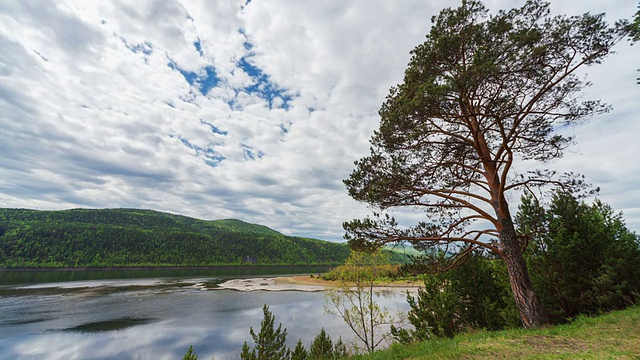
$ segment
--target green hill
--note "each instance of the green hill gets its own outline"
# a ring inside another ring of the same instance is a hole
[[[274,235],[278,236],[282,235],[282,234],[265,226],[248,223],[241,220],[233,219],[225,219],[223,220],[216,220],[212,221],[216,226],[220,227],[232,232],[241,232],[258,234],[267,235]]]
[[[149,210],[127,209],[77,209],[58,211],[43,211],[19,209],[0,209],[0,267],[13,268],[163,266],[285,265],[330,265],[343,263],[350,253],[347,245],[312,239],[286,236],[265,226],[252,224],[233,219],[208,221]]]

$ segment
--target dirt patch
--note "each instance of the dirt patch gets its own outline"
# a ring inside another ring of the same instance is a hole
[[[316,285],[330,287],[336,287],[342,284],[338,281],[325,280],[319,277],[306,275],[299,275],[297,276],[287,276],[275,278],[275,284],[282,284],[305,285]],[[375,287],[386,288],[417,288],[423,285],[421,282],[407,281],[399,281],[395,282],[377,283],[376,282]]]
[[[530,335],[521,339],[509,341],[509,342],[521,344],[529,348],[531,353],[552,354],[568,354],[585,352],[589,350],[589,346],[583,341],[576,339],[546,335]]]
[[[218,288],[248,291],[256,290],[277,291],[289,290],[292,291],[320,291],[334,287],[341,286],[341,283],[337,281],[328,281],[320,278],[307,276],[288,276],[268,278],[234,279],[218,284]],[[400,283],[391,283],[375,284],[374,291],[382,293],[386,291],[398,292],[404,294],[408,292],[416,295],[418,287],[414,285],[404,282]]]
[[[298,276],[294,276],[276,277],[274,280],[275,284],[284,285],[284,284],[289,285],[312,285],[325,286],[329,287],[338,285],[335,281],[328,281],[317,277],[313,277],[306,275],[300,275]]]

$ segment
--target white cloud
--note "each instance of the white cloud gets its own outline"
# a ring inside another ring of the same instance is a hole
[[[22,1],[0,3],[0,105],[0,201],[4,206],[55,209],[74,207],[141,207],[211,219],[233,217],[270,226],[286,233],[337,240],[342,236],[341,222],[365,215],[367,209],[349,198],[341,181],[352,171],[353,161],[368,153],[368,140],[378,123],[377,112],[390,86],[400,82],[412,48],[424,40],[431,16],[453,1],[361,1],[306,2],[254,1],[245,7],[242,1],[144,1],[35,3]],[[635,84],[638,48],[620,44],[617,54],[588,72],[594,84],[588,95],[613,104],[615,110],[575,130],[578,145],[554,166],[583,173],[602,190],[602,198],[617,210],[624,210],[632,230],[640,230],[637,183],[640,170],[634,159],[640,148],[634,137],[638,133],[637,102],[639,87]],[[579,14],[586,11],[610,13],[609,20],[634,14],[636,2],[619,0],[614,2],[588,3],[575,1],[552,4],[554,11]],[[203,95],[201,90],[207,68],[215,69],[216,85]],[[505,0],[487,2],[492,9],[517,5]],[[251,86],[273,89],[271,100]],[[180,71],[200,77],[191,86]]]

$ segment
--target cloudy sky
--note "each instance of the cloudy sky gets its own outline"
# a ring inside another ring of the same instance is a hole
[[[47,1],[3,0],[0,7],[0,206],[41,209],[143,207],[206,219],[236,218],[268,226],[284,233],[339,241],[343,234],[341,222],[366,215],[369,209],[349,198],[342,182],[352,170],[354,161],[368,154],[368,141],[379,121],[377,112],[390,86],[400,83],[412,49],[425,39],[432,15],[459,2],[447,0],[395,1],[354,0],[306,1],[265,0],[243,1]],[[587,70],[594,85],[586,92],[586,98],[599,98],[612,105],[615,110],[573,130],[577,144],[560,160],[546,166],[583,173],[589,181],[602,188],[600,198],[625,214],[630,229],[640,233],[640,120],[640,85],[634,84],[640,67],[640,45],[631,46],[625,41],[604,64]],[[636,10],[636,0],[552,1],[553,12],[565,14],[606,13],[608,21],[631,17]],[[520,6],[524,1],[493,0],[484,2],[493,10]]]

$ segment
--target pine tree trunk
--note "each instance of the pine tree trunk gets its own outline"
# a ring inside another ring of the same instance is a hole
[[[527,265],[522,254],[522,249],[516,234],[512,220],[508,219],[502,221],[503,226],[501,234],[502,242],[504,246],[502,257],[506,264],[511,287],[516,304],[517,304],[522,323],[525,328],[539,327],[548,324],[549,322],[546,312],[537,294],[534,289],[528,273]]]

